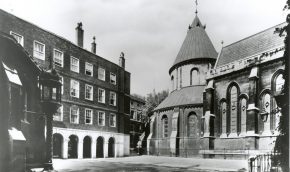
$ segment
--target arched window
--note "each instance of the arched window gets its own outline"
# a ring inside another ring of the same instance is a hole
[[[282,71],[281,71],[278,73],[273,75],[272,84],[272,88],[274,92],[274,94],[280,94],[284,85],[285,81],[283,77]]]
[[[274,73],[272,77],[272,81],[271,85],[272,85],[273,94],[276,95],[281,94],[282,90],[284,86],[285,81],[283,77],[284,70],[280,69]],[[280,119],[281,114],[279,110],[280,108],[278,107],[276,102],[275,99],[271,99],[272,101],[271,111],[272,110],[273,110],[272,114],[270,116],[270,129],[273,130],[277,129]]]
[[[221,121],[221,130],[222,134],[226,134],[227,132],[227,105],[225,101],[222,101],[220,105],[220,109]]]
[[[247,109],[247,99],[243,97],[243,98],[240,99],[240,109],[239,107],[241,119],[240,126],[240,132],[245,133],[246,131],[246,125]]]
[[[163,115],[161,121],[162,119],[162,137],[164,138],[168,137],[168,117],[165,115]]]
[[[171,79],[172,92],[175,88],[174,87],[174,76],[172,74]]]
[[[199,132],[198,119],[196,113],[192,112],[188,115],[188,137],[197,137],[199,136]]]
[[[198,85],[199,83],[199,72],[197,68],[193,68],[190,72],[190,85]]]
[[[227,122],[227,132],[232,133],[237,133],[238,129],[237,125],[238,123],[238,101],[239,89],[236,83],[232,83],[228,88],[227,95],[228,107]]]
[[[230,94],[230,102],[231,100],[230,106],[231,122],[231,133],[236,133],[237,131],[237,95],[238,97],[237,92],[237,87],[233,86],[231,89]]]
[[[271,96],[269,92],[263,92],[265,93],[261,94],[260,101],[261,117],[264,123],[264,132],[272,130],[271,129],[271,110],[272,105]]]

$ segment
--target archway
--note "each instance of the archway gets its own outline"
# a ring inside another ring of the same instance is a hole
[[[91,138],[88,136],[86,136],[83,141],[83,158],[91,158]]]
[[[56,133],[54,134],[53,135],[53,157],[56,158],[62,158],[62,148],[63,138],[61,134]]]
[[[96,148],[97,146],[96,151],[96,157],[99,158],[103,158],[104,156],[103,145],[104,147],[104,140],[101,136],[97,138],[97,143]]]
[[[115,142],[114,138],[110,137],[112,138],[109,138],[108,147],[108,157],[114,157],[115,155]]]
[[[72,135],[69,137],[68,148],[68,158],[77,158],[78,156],[78,137],[74,135]]]

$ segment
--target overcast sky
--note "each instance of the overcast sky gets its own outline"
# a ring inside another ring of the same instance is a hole
[[[17,16],[68,39],[75,43],[75,29],[77,22],[83,22],[85,48],[90,50],[90,44],[93,36],[96,36],[97,48],[97,54],[115,63],[118,63],[118,58],[122,50],[125,54],[126,62],[126,70],[131,73],[131,93],[137,93],[145,96],[155,88],[156,91],[164,90],[169,88],[169,76],[168,71],[173,63],[186,34],[188,26],[194,18],[195,14],[195,5],[194,0],[24,0],[0,0],[0,8]],[[207,25],[206,31],[211,39],[218,53],[221,47],[221,41],[224,40],[224,46],[278,24],[285,21],[286,12],[281,11],[287,0],[199,0],[198,5],[198,15],[202,23]]]

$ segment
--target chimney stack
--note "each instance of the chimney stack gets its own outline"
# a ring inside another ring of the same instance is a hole
[[[91,44],[91,51],[92,53],[96,54],[96,49],[95,36],[93,38],[93,42]]]
[[[122,51],[119,58],[119,66],[125,69],[125,61],[124,54]]]
[[[83,48],[84,34],[84,30],[82,28],[82,22],[78,23],[77,22],[76,33],[76,41],[78,46]]]

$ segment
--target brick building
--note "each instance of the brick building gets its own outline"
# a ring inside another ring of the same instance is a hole
[[[0,69],[0,94],[1,98],[0,109],[1,113],[0,128],[0,171],[12,172],[24,171],[24,169],[29,168],[32,164],[36,164],[42,167],[45,162],[46,149],[45,148],[46,141],[45,140],[45,115],[42,109],[40,95],[40,90],[38,86],[38,79],[41,73],[41,69],[37,66],[29,55],[16,41],[11,35],[0,32],[0,58],[1,62]]]
[[[150,154],[181,156],[226,157],[245,158],[252,154],[260,152],[268,152],[272,150],[274,145],[273,142],[278,134],[277,129],[280,113],[274,98],[273,97],[280,92],[284,81],[282,77],[284,67],[282,58],[284,47],[283,38],[274,33],[276,27],[281,27],[285,24],[281,24],[265,30],[224,47],[219,54],[216,51],[205,31],[205,27],[196,15],[194,21],[189,27],[187,34],[173,65],[169,70],[172,91],[169,95],[154,111],[154,115],[151,120],[150,134],[148,138],[148,143],[147,148]]]
[[[78,23],[76,30],[77,39],[75,44],[64,38],[41,28],[4,11],[0,9],[0,31],[10,34],[15,37],[20,44],[31,54],[38,65],[44,68],[48,68],[50,61],[53,60],[55,68],[62,78],[62,105],[54,116],[53,127],[53,147],[54,157],[67,158],[87,158],[124,156],[129,154],[129,130],[128,126],[130,119],[130,73],[125,70],[125,62],[124,53],[121,53],[119,59],[120,65],[111,62],[97,55],[96,54],[96,44],[94,38],[92,43],[91,51],[88,51],[83,48],[83,38],[84,32],[82,27],[82,23]]]
[[[145,144],[144,140],[145,134],[145,125],[148,120],[146,113],[144,113],[145,104],[145,100],[135,95],[131,95],[130,106],[130,149],[131,153],[133,153],[138,152],[137,148],[138,144],[140,141],[139,145],[141,149]],[[141,143],[143,144],[140,145],[140,142]]]

